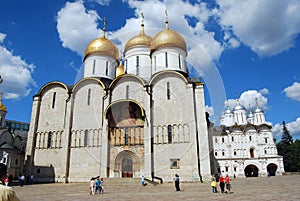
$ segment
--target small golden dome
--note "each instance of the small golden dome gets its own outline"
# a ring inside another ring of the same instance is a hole
[[[120,63],[116,70],[116,77],[117,77],[124,74],[124,67],[122,63],[122,61],[120,61]]]
[[[168,22],[166,20],[166,30],[159,32],[153,39],[150,46],[150,50],[152,51],[161,47],[178,47],[182,49],[186,52],[187,52],[186,42],[185,41],[181,35],[176,32],[172,30],[169,30],[168,26]]]
[[[117,47],[109,40],[107,39],[106,38],[104,34],[101,38],[97,38],[90,42],[86,49],[84,57],[84,61],[87,56],[96,54],[101,55],[105,55],[110,56],[118,60],[119,54]]]
[[[144,29],[142,27],[142,29],[139,35],[133,37],[126,43],[124,52],[125,52],[130,49],[137,46],[146,46],[150,47],[150,45],[152,38],[144,33]],[[143,27],[143,25],[141,26]]]
[[[4,104],[0,103],[0,111],[7,111],[6,106]]]

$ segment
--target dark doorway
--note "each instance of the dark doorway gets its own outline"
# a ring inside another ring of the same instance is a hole
[[[258,177],[258,168],[254,165],[250,165],[246,166],[246,167],[244,171],[246,177]]]
[[[267,166],[267,170],[270,174],[270,176],[275,176],[276,174],[277,168],[278,168],[276,164],[272,163]]]
[[[122,161],[122,177],[133,177],[133,166],[132,159],[130,158],[124,158]]]

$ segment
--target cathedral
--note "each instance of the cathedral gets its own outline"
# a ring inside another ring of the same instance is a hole
[[[209,132],[211,137],[210,142],[213,148],[213,163],[214,171],[218,174],[228,174],[235,177],[253,177],[270,175],[269,176],[281,175],[285,172],[283,164],[283,157],[277,154],[277,148],[274,141],[271,129],[272,127],[266,123],[264,113],[257,103],[254,113],[250,108],[248,112],[245,107],[237,100],[235,107],[231,109],[227,105],[227,109],[223,113],[220,119],[220,126],[211,126]]]
[[[142,21],[140,33],[128,40],[121,55],[113,42],[106,38],[106,25],[104,25],[102,37],[92,40],[87,46],[83,60],[84,75],[76,84],[70,85],[57,81],[50,82],[41,87],[37,94],[33,98],[32,111],[26,149],[25,174],[34,174],[35,181],[44,182],[76,182],[87,181],[93,176],[100,176],[106,178],[122,178],[126,177],[137,178],[143,176],[151,180],[164,181],[173,181],[174,175],[179,174],[182,181],[201,181],[209,179],[211,175],[211,169],[209,139],[205,112],[204,91],[204,83],[198,78],[191,78],[186,65],[187,47],[185,40],[180,34],[170,29],[166,18],[165,29],[158,33],[152,38],[145,33],[144,25]]]
[[[173,181],[175,173],[180,175],[181,181],[201,181],[209,180],[212,174],[228,174],[241,177],[266,175],[268,171],[273,175],[281,175],[284,171],[282,157],[277,155],[277,149],[272,137],[271,126],[266,124],[263,112],[258,106],[254,113],[248,112],[238,101],[235,108],[226,110],[220,119],[221,126],[214,126],[209,121],[205,112],[204,89],[204,83],[198,78],[190,77],[186,62],[187,54],[187,46],[183,37],[175,31],[170,29],[166,18],[165,30],[159,32],[152,38],[145,33],[143,20],[139,33],[128,40],[121,55],[113,42],[106,38],[106,27],[105,22],[102,36],[91,41],[86,48],[83,60],[83,77],[72,86],[58,81],[54,81],[44,84],[33,98],[32,110],[27,142],[25,161],[25,175],[33,174],[36,182],[87,182],[91,177],[98,176],[106,178],[139,178],[143,176],[153,181]]]

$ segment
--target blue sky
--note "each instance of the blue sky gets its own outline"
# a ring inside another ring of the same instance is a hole
[[[188,45],[188,54],[187,61],[190,65],[190,71],[193,77],[200,76],[205,83],[206,91],[205,99],[207,111],[211,114],[210,119],[217,124],[226,100],[231,108],[236,104],[236,97],[247,107],[255,107],[257,101],[260,107],[265,111],[266,119],[273,127],[274,137],[280,138],[282,121],[286,122],[287,126],[294,138],[300,138],[300,4],[299,0],[249,0],[237,1],[231,0],[179,1],[165,0],[161,1],[155,0],[148,1],[122,0],[111,1],[107,0],[65,1],[60,0],[50,1],[31,0],[25,1],[10,0],[1,2],[0,11],[0,74],[4,81],[0,86],[0,90],[4,93],[3,102],[8,109],[7,119],[26,122],[30,122],[32,98],[45,83],[56,80],[69,84],[74,84],[82,66],[83,53],[89,42],[95,38],[101,36],[104,16],[107,21],[107,37],[114,41],[120,51],[124,47],[128,39],[139,33],[141,21],[141,13],[144,13],[146,34],[153,36],[165,27],[165,10],[167,10],[169,22],[169,27],[183,35]]]

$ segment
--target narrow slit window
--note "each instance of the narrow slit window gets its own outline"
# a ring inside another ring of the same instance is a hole
[[[171,83],[167,82],[167,99],[170,100],[170,84]]]
[[[128,145],[129,143],[129,129],[127,128],[125,128],[125,145]]]
[[[139,56],[136,56],[136,75],[139,75],[139,72],[140,68],[139,70],[140,66],[140,60]]]
[[[85,130],[84,133],[84,147],[87,147],[88,145],[88,130]]]
[[[91,89],[88,89],[87,100],[87,105],[89,106],[90,105],[91,97]]]
[[[92,73],[94,76],[95,72],[96,60],[93,60],[93,68]]]
[[[55,106],[56,98],[56,92],[54,92],[53,95],[52,104],[52,108],[56,107]]]
[[[181,70],[181,58],[179,53],[178,55],[178,61],[179,67]]]
[[[129,85],[127,85],[126,88],[126,99],[129,99]]]
[[[172,126],[170,125],[168,125],[168,143],[171,144],[172,142]]]
[[[108,61],[106,61],[106,70],[105,74],[108,75]]]
[[[166,51],[165,53],[165,60],[166,68],[168,68],[168,55]]]
[[[49,132],[48,135],[47,144],[47,148],[51,148],[52,134],[52,132]]]

